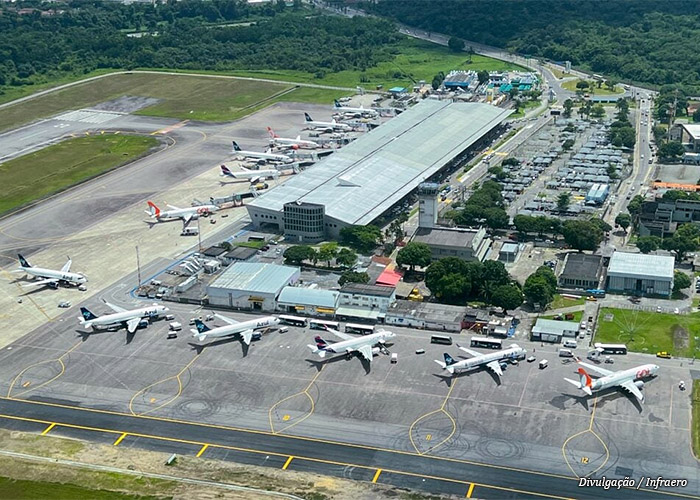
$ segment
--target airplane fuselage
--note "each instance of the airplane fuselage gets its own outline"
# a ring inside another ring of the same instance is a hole
[[[647,364],[614,373],[610,375],[604,376],[593,380],[590,387],[592,391],[598,391],[617,386],[629,381],[635,382],[655,375],[659,368],[657,365],[651,364]]]
[[[249,330],[255,331],[270,328],[279,325],[279,319],[273,316],[268,316],[252,320],[246,321],[214,328],[205,332],[205,337],[225,337],[234,335]],[[193,336],[198,336],[202,335],[201,333],[193,331]]]
[[[270,140],[276,145],[279,146],[296,146],[302,148],[307,148],[311,149],[314,148],[318,148],[319,146],[316,142],[312,141],[291,139],[292,138],[282,138],[276,137]]]
[[[133,310],[104,315],[87,321],[83,321],[82,325],[87,328],[110,327],[115,326],[136,318],[154,318],[166,313],[168,309],[165,306],[157,305],[150,306]]]
[[[34,267],[20,267],[20,269],[29,275],[45,279],[53,279],[72,284],[83,284],[87,282],[87,278],[83,275],[79,273],[66,272]]]
[[[345,352],[347,353],[355,351],[358,349],[367,345],[372,346],[379,343],[383,343],[387,340],[396,336],[391,332],[381,331],[373,334],[363,336],[356,339],[345,340],[336,343],[330,344],[323,349],[327,352],[332,353],[341,353]]]
[[[155,218],[159,220],[162,220],[193,217],[194,218],[204,214],[213,213],[218,211],[218,207],[214,205],[202,205],[200,206],[187,208],[166,210],[161,211]]]
[[[454,372],[460,372],[470,370],[487,364],[494,361],[498,361],[521,358],[526,354],[525,348],[517,347],[512,347],[507,349],[465,359],[451,365],[450,366]]]
[[[287,163],[291,163],[294,161],[290,156],[285,155],[270,153],[255,152],[249,151],[240,150],[233,153],[239,157],[255,159],[259,159],[271,162]]]
[[[335,107],[334,111],[351,115],[356,116],[360,115],[358,116],[374,117],[378,115],[376,111],[372,109],[357,108],[351,107]]]

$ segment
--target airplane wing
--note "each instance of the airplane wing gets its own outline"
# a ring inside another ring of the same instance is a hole
[[[458,348],[463,351],[475,357],[480,355],[482,354],[478,352],[459,345],[460,344],[457,344]]]
[[[67,261],[64,265],[61,270],[63,272],[69,272],[72,264],[72,261],[69,257]]]
[[[373,357],[372,350],[372,346],[368,345],[368,344],[358,348],[357,350],[367,361],[371,362]]]
[[[183,216],[183,226],[187,226],[191,221],[193,217],[193,215],[191,214],[187,214],[189,215]]]
[[[499,376],[499,377],[503,375],[500,365],[499,361],[493,361],[487,364],[486,363],[486,367]]]
[[[257,177],[252,177],[250,178],[250,182],[251,184],[255,184],[262,180],[260,176],[255,176]]]
[[[127,329],[129,333],[134,333],[138,327],[141,321],[141,317],[136,317],[127,321]]]
[[[601,375],[604,376],[610,375],[614,373],[613,371],[608,370],[583,362],[581,362],[577,363],[591,370],[596,372]]]
[[[178,210],[181,209],[177,207],[169,204],[167,204],[168,207],[173,210]]]
[[[250,344],[252,340],[252,336],[254,331],[252,329],[248,329],[240,333],[240,335],[246,345],[250,345]]]
[[[635,385],[633,381],[629,380],[619,385],[623,388],[623,389],[634,395],[639,401],[644,401],[644,397],[639,388]]]
[[[350,340],[355,338],[357,338],[352,336],[338,331],[331,328],[326,327],[326,330],[332,333],[343,340]],[[371,345],[370,347],[370,352],[371,350]]]
[[[127,310],[116,305],[110,303],[106,301],[103,302],[115,312],[117,313],[126,312]]]
[[[229,324],[229,325],[233,325],[238,323],[238,321],[232,319],[221,315],[217,313],[215,313],[214,316],[219,319]]]
[[[51,279],[46,279],[38,281],[34,281],[27,283],[25,284],[29,286],[34,286],[49,285],[57,283],[59,281],[58,279],[50,278]],[[23,286],[25,285],[24,283]]]

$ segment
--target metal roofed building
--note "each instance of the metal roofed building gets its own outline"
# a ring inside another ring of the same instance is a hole
[[[673,291],[674,261],[673,256],[654,255],[620,252],[614,252],[610,260],[607,273],[607,290],[612,292],[629,293],[637,295],[656,295],[669,297]]]
[[[274,311],[277,297],[283,288],[298,281],[300,274],[300,268],[264,263],[256,263],[236,262],[231,265],[207,287],[208,300],[211,305],[242,309]]]
[[[322,221],[325,237],[337,237],[342,228],[349,225],[367,225],[376,219],[456,158],[504,120],[512,111],[480,103],[456,103],[432,100],[424,100],[381,126],[367,133],[317,164],[259,196],[246,206],[254,226],[259,228],[268,225],[285,230],[286,210],[293,208],[292,204],[315,211],[305,218],[295,211],[295,223],[314,225],[306,232],[300,227],[294,227],[298,240],[304,241],[304,234],[310,234],[309,243],[318,239],[318,205],[323,207]]]
[[[574,252],[565,254],[563,270],[558,278],[559,287],[573,289],[598,289],[602,271],[602,256]]]
[[[545,342],[561,342],[564,337],[575,338],[579,328],[579,324],[575,322],[553,320],[538,318],[532,330],[532,340],[539,340]]]
[[[307,288],[288,286],[282,289],[277,299],[277,310],[295,314],[334,316],[335,314],[339,292],[315,288]]]
[[[486,232],[485,228],[473,229],[429,228],[418,228],[414,236],[412,241],[427,244],[431,250],[431,255],[433,259],[439,259],[447,257],[455,257],[465,260],[476,260],[483,261],[491,248],[492,240],[486,236]]]
[[[444,305],[435,303],[417,302],[406,300],[399,300],[389,308],[386,314],[385,323],[399,326],[444,331],[459,332],[466,327],[465,322],[465,318],[468,308],[463,306]]]

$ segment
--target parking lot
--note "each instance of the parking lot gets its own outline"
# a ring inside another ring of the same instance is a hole
[[[89,334],[81,330],[71,310],[46,327],[42,327],[4,350],[0,359],[0,392],[10,398],[46,401],[127,414],[231,426],[275,434],[287,434],[439,456],[566,475],[615,474],[624,469],[639,474],[685,477],[698,482],[698,471],[689,447],[690,393],[678,391],[678,380],[691,380],[688,369],[676,360],[658,360],[660,376],[646,385],[644,405],[613,389],[590,399],[565,382],[562,377],[576,378],[573,366],[560,360],[555,347],[519,341],[538,361],[508,366],[500,382],[487,371],[477,370],[450,380],[435,362],[445,352],[458,357],[458,347],[429,344],[429,332],[391,327],[399,335],[389,351],[398,355],[394,365],[386,355],[376,356],[370,366],[356,357],[337,356],[324,362],[307,348],[319,331],[292,327],[285,333],[270,331],[247,349],[238,339],[198,342],[185,327],[175,339],[167,340],[168,322],[158,320],[129,339],[124,330]],[[175,319],[185,326],[193,316],[206,316],[207,312],[187,306],[168,304]],[[650,357],[633,354],[617,357],[614,365],[602,365],[619,370],[651,361]],[[108,296],[125,307],[140,304],[119,291]],[[101,314],[107,308],[92,298],[87,305]],[[241,321],[252,316],[235,313],[223,313]],[[542,358],[549,361],[547,369],[537,369]],[[460,342],[468,345],[468,337],[453,336]],[[320,333],[326,341],[333,341],[332,334]]]

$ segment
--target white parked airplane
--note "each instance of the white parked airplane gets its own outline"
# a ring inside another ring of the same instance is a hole
[[[318,353],[321,358],[325,357],[326,353],[340,353],[344,352],[348,354],[353,352],[357,352],[363,356],[366,360],[371,362],[373,355],[379,353],[380,348],[373,348],[377,344],[384,344],[386,340],[396,337],[395,333],[383,330],[375,333],[359,337],[349,335],[330,328],[325,328],[330,332],[334,334],[343,340],[337,343],[329,344],[319,336],[314,337],[316,345],[307,345],[314,353]]]
[[[345,115],[349,117],[357,118],[362,117],[377,117],[379,113],[373,109],[366,109],[362,107],[357,108],[344,106],[336,100],[334,102],[334,110]]]
[[[211,329],[199,319],[195,320],[196,329],[191,329],[193,336],[198,338],[199,341],[203,341],[208,337],[221,338],[239,334],[245,344],[249,346],[254,332],[267,329],[279,325],[279,319],[273,316],[268,316],[252,320],[242,322],[238,322],[234,320],[218,314],[213,315],[229,324],[227,325]]]
[[[602,375],[600,378],[592,379],[583,367],[579,367],[577,371],[580,377],[579,381],[572,380],[567,378],[565,380],[589,395],[596,391],[618,386],[632,394],[640,401],[644,402],[644,396],[640,389],[645,385],[643,379],[655,376],[660,366],[653,364],[647,364],[628,369],[615,372],[579,361],[579,364]]]
[[[477,367],[484,366],[500,377],[503,373],[500,365],[500,361],[519,359],[525,358],[526,350],[520,347],[516,344],[512,344],[506,349],[484,354],[458,345],[459,349],[469,354],[474,357],[458,361],[454,360],[448,353],[444,353],[444,362],[436,360],[434,361],[451,374],[469,370]]]
[[[304,148],[311,149],[316,148],[320,148],[320,145],[316,142],[309,140],[302,140],[299,134],[296,139],[286,138],[279,137],[271,128],[272,127],[267,127],[267,130],[271,138],[270,141],[273,145],[278,146],[287,147],[295,150],[297,149]]]
[[[240,167],[242,172],[232,172],[229,168],[224,165],[221,165],[221,176],[230,177],[236,179],[247,179],[253,184],[269,178],[274,179],[278,178],[281,173],[275,169],[257,170],[250,170]]]
[[[170,210],[162,210],[149,200],[147,203],[150,208],[145,212],[148,214],[158,222],[175,219],[182,219],[185,226],[193,219],[197,218],[200,216],[206,216],[219,210],[218,206],[211,204],[195,206],[196,207],[180,208],[171,205],[167,205]]]
[[[72,261],[69,256],[67,261],[60,270],[55,270],[33,267],[21,254],[17,254],[20,264],[20,268],[12,272],[24,272],[29,275],[43,279],[37,281],[33,281],[28,284],[34,286],[47,285],[56,288],[62,283],[70,285],[80,285],[85,284],[88,280],[84,274],[80,273],[70,272]]]
[[[273,153],[271,149],[269,149],[265,152],[258,152],[242,150],[236,141],[232,141],[233,149],[233,154],[244,159],[257,159],[266,162],[289,163],[293,163],[294,161],[290,156],[276,153]]]
[[[304,113],[307,127],[314,129],[321,130],[325,132],[330,132],[339,131],[348,132],[352,130],[352,127],[344,123],[340,123],[333,120],[330,122],[321,122],[313,120],[308,113]]]
[[[108,328],[125,325],[129,333],[134,333],[140,325],[147,326],[149,320],[164,314],[170,310],[166,307],[155,303],[149,306],[132,310],[128,310],[104,301],[106,305],[112,309],[114,313],[101,316],[97,316],[84,307],[80,308],[82,316],[79,323],[85,328],[90,328],[94,329],[103,328]]]

